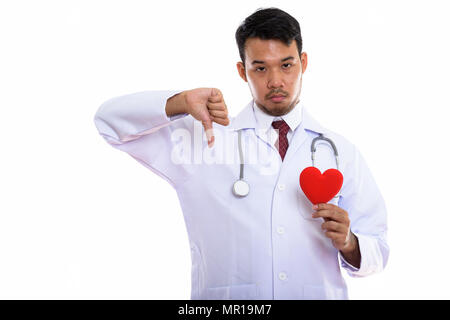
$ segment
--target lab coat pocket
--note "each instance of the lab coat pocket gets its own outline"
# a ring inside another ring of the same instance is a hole
[[[257,284],[241,284],[243,285],[224,286],[207,288],[207,299],[218,300],[229,300],[227,299],[248,300],[255,299],[257,296]]]
[[[314,218],[312,218],[313,209],[312,208],[312,204],[302,191],[301,189],[298,189],[297,194],[297,210],[301,216],[305,219],[310,220],[314,220]]]
[[[348,299],[346,290],[342,288],[337,288],[329,286],[310,285],[306,285],[303,287],[304,299],[307,300],[344,300]]]

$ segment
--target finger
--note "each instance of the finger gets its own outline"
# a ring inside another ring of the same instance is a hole
[[[230,122],[228,118],[220,118],[212,117],[213,121],[219,124],[226,126],[228,126]]]
[[[211,110],[209,111],[210,115],[211,115],[216,118],[228,118],[228,113],[227,111]]]
[[[338,245],[343,246],[345,243],[345,236],[340,233],[332,231],[327,231],[326,233],[325,231],[325,236],[330,239],[336,242]]]
[[[323,223],[321,227],[322,227],[323,230],[332,231],[339,232],[337,233],[346,234],[347,232],[347,227],[344,225],[331,220]]]
[[[207,102],[207,105],[208,109],[213,110],[227,110],[226,104],[223,102],[221,101],[216,103],[212,102]]]
[[[222,101],[223,99],[223,98],[222,94],[220,90],[216,88],[211,88],[211,92],[209,97],[208,100],[210,102],[216,103]]]
[[[327,203],[320,203],[313,205],[313,210],[319,210],[326,209],[330,210],[334,209],[338,210],[342,210],[341,208],[333,204]]]
[[[204,117],[201,121],[205,131],[208,143],[208,147],[212,147],[214,143],[214,137],[212,125],[212,119],[209,117]]]
[[[315,218],[320,218],[318,217],[326,218],[330,219],[334,221],[341,222],[343,223],[347,221],[347,219],[345,215],[340,212],[336,212],[333,208],[332,210],[327,209],[324,209],[320,210],[313,212],[312,217]]]

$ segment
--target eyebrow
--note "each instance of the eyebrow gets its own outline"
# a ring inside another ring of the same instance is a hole
[[[264,64],[264,61],[259,60],[255,60],[251,63],[252,65],[257,64]],[[290,56],[288,57],[287,57],[281,60],[281,62],[282,62],[292,59],[293,61],[294,57]]]

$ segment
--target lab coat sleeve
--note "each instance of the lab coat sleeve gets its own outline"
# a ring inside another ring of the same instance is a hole
[[[192,168],[173,160],[173,152],[174,142],[172,136],[173,131],[177,129],[188,131],[190,127],[189,123],[195,119],[186,113],[168,117],[165,110],[167,99],[183,91],[145,91],[113,98],[103,103],[98,109],[94,117],[95,124],[100,135],[113,147],[127,153],[147,168],[166,180],[174,187],[186,180]]]
[[[345,260],[339,251],[339,258],[342,266],[351,277],[364,277],[381,271],[385,268],[389,254],[389,248],[387,242],[387,213],[384,200],[368,167],[363,157],[357,148],[353,145],[353,160],[349,162],[344,178],[348,180],[344,184],[339,203],[339,206],[348,212],[350,220],[350,229],[358,239],[361,255],[361,263],[359,269],[353,266]]]

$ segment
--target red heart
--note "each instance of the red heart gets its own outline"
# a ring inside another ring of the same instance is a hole
[[[343,182],[343,176],[341,172],[335,169],[328,169],[322,174],[318,168],[314,167],[307,167],[301,172],[299,180],[301,188],[308,199],[314,204],[322,203],[326,203],[329,201],[338,193],[342,186]]]

